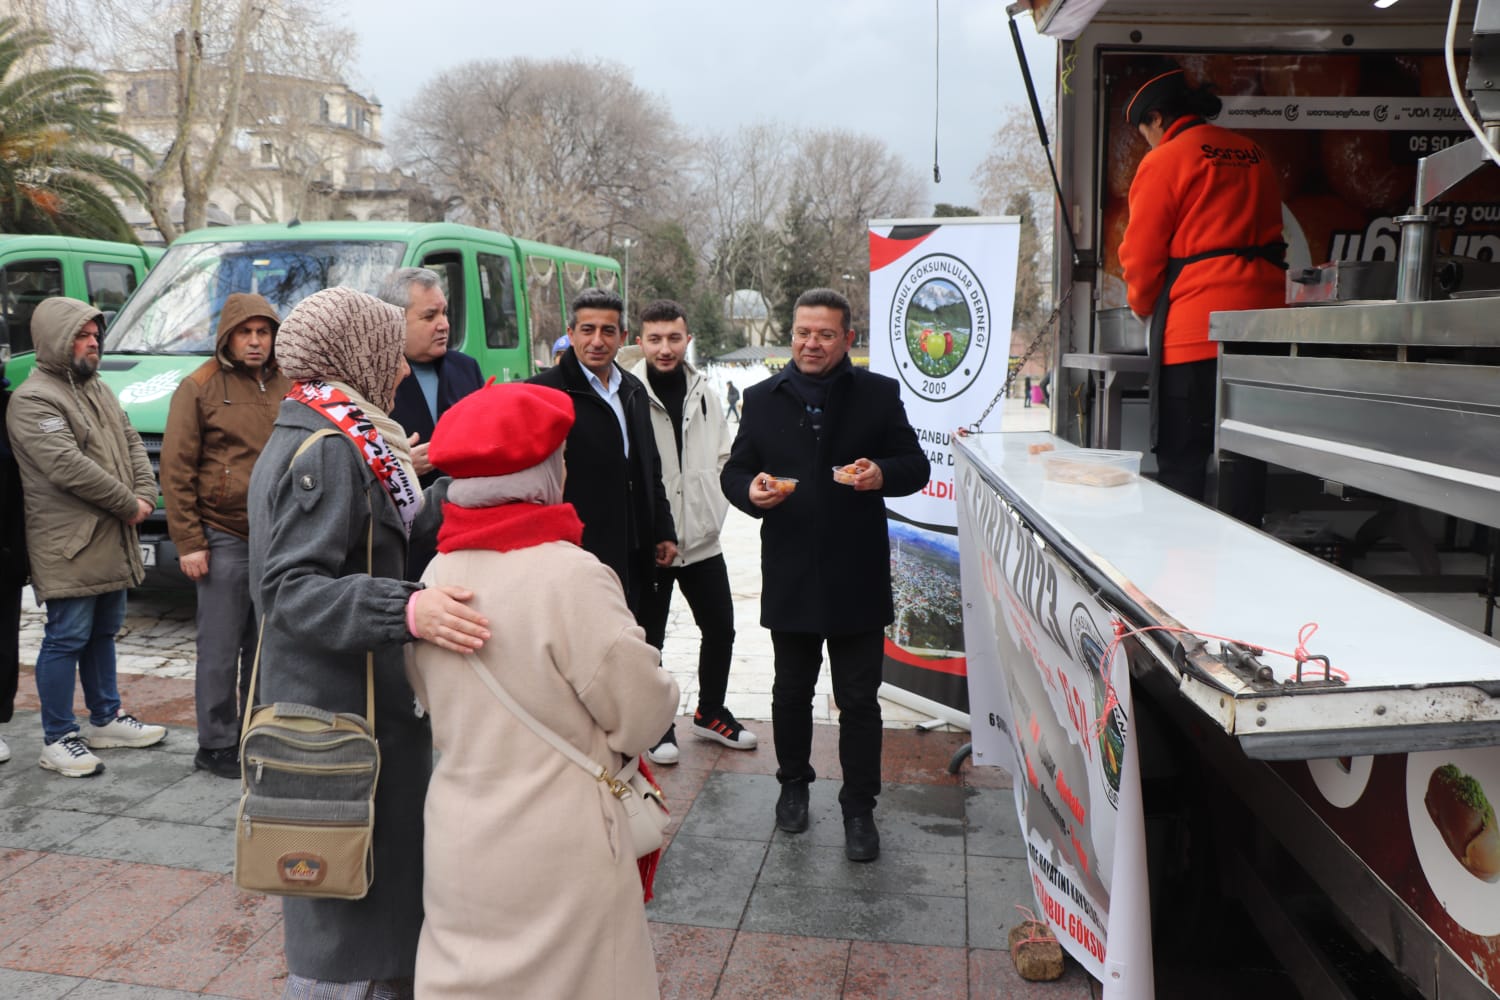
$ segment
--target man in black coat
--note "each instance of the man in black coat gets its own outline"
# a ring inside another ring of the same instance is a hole
[[[458,350],[449,351],[450,330],[446,299],[438,273],[425,268],[410,267],[397,269],[383,282],[379,295],[385,301],[406,311],[405,355],[412,372],[398,386],[391,415],[412,437],[412,459],[424,490],[442,475],[427,459],[428,444],[436,422],[455,402],[484,385],[478,361]]]
[[[0,724],[11,721],[18,687],[19,665],[19,634],[23,589],[29,577],[25,532],[24,507],[19,468],[10,447],[5,427],[5,415],[11,394],[9,381],[4,377],[5,362],[0,358]],[[0,764],[10,759],[11,751],[4,739],[0,736]]]
[[[794,307],[791,363],[778,374],[744,391],[740,429],[720,481],[729,502],[762,521],[762,626],[771,631],[774,652],[773,727],[781,792],[776,808],[777,826],[792,834],[807,829],[809,785],[816,777],[810,762],[813,696],[826,642],[840,719],[840,758],[845,780],[839,796],[845,824],[846,855],[857,862],[876,859],[880,842],[872,814],[880,787],[882,720],[877,695],[884,659],[884,628],[894,620],[884,497],[914,494],[929,481],[929,463],[907,418],[896,381],[852,366],[847,356],[854,339],[848,300],[834,290],[814,289],[801,294]],[[790,492],[780,480],[799,480]]]
[[[595,288],[580,293],[570,305],[569,348],[556,365],[528,381],[568,392],[575,406],[575,422],[566,440],[564,500],[574,506],[584,525],[582,545],[618,574],[632,612],[640,622],[642,596],[654,583],[654,566],[670,566],[677,554],[675,529],[661,475],[646,390],[640,381],[617,365],[614,359],[625,340],[624,303],[615,293]]]
[[[378,297],[406,312],[405,356],[412,372],[399,383],[390,416],[408,432],[413,464],[423,490],[433,485],[443,474],[428,461],[428,445],[437,420],[457,401],[483,386],[482,373],[476,360],[458,350],[449,350],[450,330],[446,300],[439,275],[428,268],[409,267],[397,269],[383,281]],[[407,579],[418,580],[436,553],[433,540],[414,540],[408,550]]]

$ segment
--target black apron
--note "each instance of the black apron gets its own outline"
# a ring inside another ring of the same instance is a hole
[[[1170,293],[1175,282],[1188,265],[1216,257],[1239,256],[1249,260],[1265,260],[1283,270],[1287,270],[1286,255],[1287,245],[1283,240],[1267,244],[1217,249],[1179,258],[1168,258],[1162,289],[1156,301],[1151,318],[1148,337],[1148,350],[1150,365],[1148,378],[1149,396],[1149,423],[1151,451],[1155,451],[1158,445],[1160,385],[1163,363],[1165,327],[1170,306]]]

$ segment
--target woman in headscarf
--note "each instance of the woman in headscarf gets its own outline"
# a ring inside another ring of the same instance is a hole
[[[411,677],[419,698],[430,710],[439,759],[426,804],[424,923],[417,963],[417,994],[425,1000],[487,997],[656,998],[658,989],[638,867],[621,802],[601,783],[518,720],[477,675],[474,665],[489,673],[524,710],[611,773],[655,743],[677,710],[679,689],[633,619],[616,574],[580,546],[583,526],[571,504],[562,503],[563,445],[575,416],[568,394],[530,383],[482,388],[453,406],[438,422],[428,450],[432,461],[452,476],[435,558],[422,578],[430,586],[458,586],[474,591],[473,607],[496,624],[495,637],[473,658],[425,644],[413,649]]]
[[[421,920],[422,807],[432,763],[430,725],[418,715],[404,671],[403,646],[415,638],[452,650],[477,649],[489,635],[485,617],[463,603],[473,596],[460,588],[422,588],[403,579],[410,534],[435,529],[436,509],[425,512],[402,429],[387,416],[398,383],[407,371],[403,353],[405,322],[402,311],[362,292],[340,287],[319,291],[301,302],[282,323],[276,344],[280,367],[293,384],[250,479],[250,572],[263,625],[258,703],[296,702],[335,712],[365,713],[366,652],[374,652],[376,735],[383,753],[375,798],[374,877],[369,894],[359,901],[283,898],[285,952],[289,973],[286,1000],[360,1000],[410,997]],[[327,427],[335,430],[296,455],[308,436]]]

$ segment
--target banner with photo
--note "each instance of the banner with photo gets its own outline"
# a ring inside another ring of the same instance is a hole
[[[1040,911],[1070,954],[1105,987],[1104,997],[1151,997],[1149,896],[1145,876],[1144,826],[1127,657],[1116,649],[1105,669],[1114,612],[1092,595],[1094,591],[979,471],[967,452],[960,452],[957,467],[959,524],[974,763],[1000,766],[1010,772],[1032,886]]]
[[[870,368],[899,380],[906,411],[931,462],[931,480],[918,494],[886,501],[891,514],[891,558],[896,620],[886,634],[885,695],[956,723],[968,725],[968,687],[960,601],[952,431],[977,420],[1003,384],[1007,371],[1019,246],[1019,220],[1015,216],[870,221]],[[987,421],[986,430],[999,430],[999,410]]]

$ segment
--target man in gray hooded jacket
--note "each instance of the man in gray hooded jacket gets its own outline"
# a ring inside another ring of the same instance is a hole
[[[35,671],[45,736],[40,766],[72,778],[102,772],[103,764],[91,749],[150,746],[165,738],[164,727],[144,724],[122,711],[116,682],[115,637],[123,623],[127,589],[145,578],[136,526],[154,509],[157,487],[144,446],[112,392],[98,378],[102,313],[86,303],[58,296],[44,301],[35,310],[32,327],[37,359],[35,370],[13,395],[6,414],[7,431],[21,473],[32,584],[37,600],[46,603],[47,619]],[[75,674],[81,679],[90,719],[83,737],[72,708]]]

